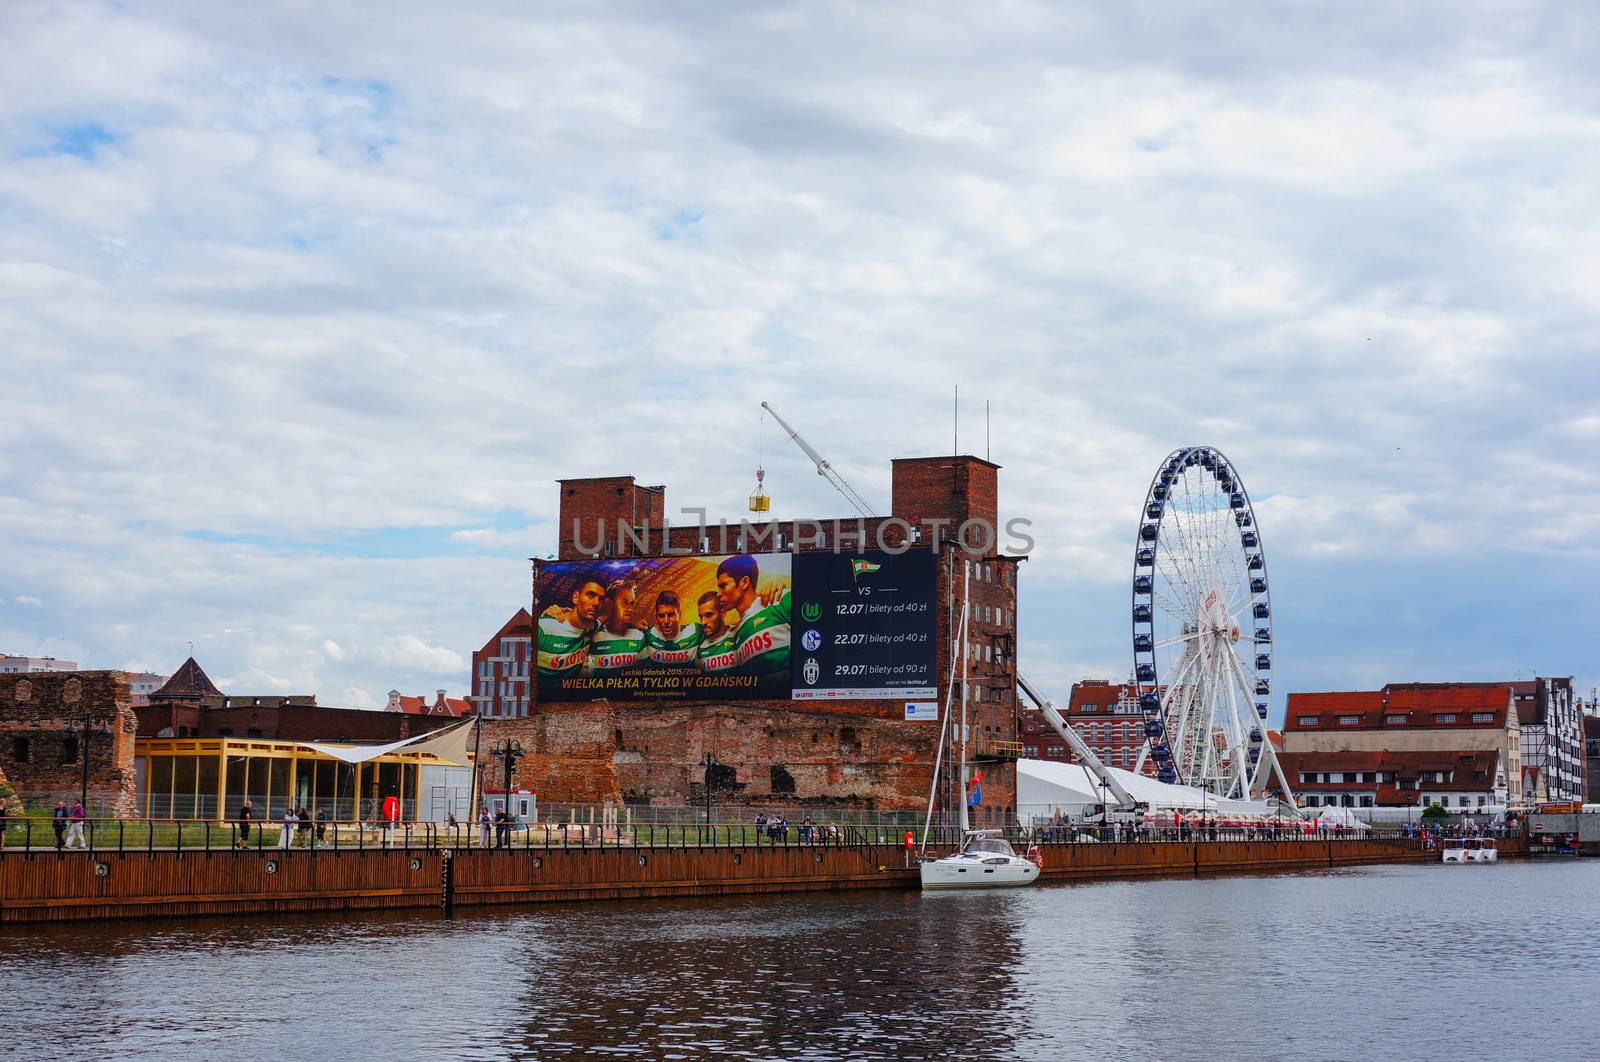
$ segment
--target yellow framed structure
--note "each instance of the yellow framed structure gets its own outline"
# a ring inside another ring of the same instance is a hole
[[[400,750],[357,763],[347,763],[296,742],[255,739],[219,738],[206,739],[142,738],[135,741],[138,813],[150,818],[232,820],[248,798],[257,821],[276,820],[289,808],[308,807],[314,815],[325,808],[334,821],[377,819],[383,799],[392,795],[400,799],[403,820],[416,820],[424,765],[450,764],[429,753]]]

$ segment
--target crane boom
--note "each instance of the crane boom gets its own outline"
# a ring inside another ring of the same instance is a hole
[[[1016,678],[1019,687],[1039,709],[1047,722],[1063,739],[1079,759],[1117,799],[1118,803],[1112,810],[1129,812],[1143,810],[1143,806],[1132,798],[1116,778],[1104,765],[1072,727],[1067,724],[1053,704],[1022,675],[1017,672]]]
[[[818,474],[828,480],[862,516],[872,517],[876,515],[872,508],[831,465],[823,456],[819,453],[764,400],[761,407],[768,412],[778,424],[816,466]]]

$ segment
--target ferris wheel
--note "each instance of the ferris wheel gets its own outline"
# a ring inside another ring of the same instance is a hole
[[[1200,786],[1221,797],[1249,798],[1261,795],[1272,772],[1289,799],[1291,790],[1266,735],[1273,657],[1272,611],[1265,558],[1249,495],[1230,461],[1213,447],[1188,447],[1170,453],[1157,471],[1146,496],[1136,542],[1132,602],[1134,675],[1146,737],[1136,769],[1151,761],[1160,781]]]

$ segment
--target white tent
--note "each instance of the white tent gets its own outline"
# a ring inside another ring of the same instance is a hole
[[[448,728],[429,732],[410,738],[381,745],[356,745],[301,742],[301,746],[349,763],[366,762],[392,752],[427,753],[446,763],[465,766],[471,761],[468,752],[474,733],[473,728],[477,721],[475,717]]]
[[[1352,808],[1330,806],[1314,809],[1316,817],[1313,824],[1314,828],[1330,830],[1341,826],[1348,830],[1364,831],[1369,828],[1367,824],[1356,817]]]
[[[1028,824],[1050,821],[1058,815],[1082,818],[1090,805],[1114,804],[1116,799],[1085,766],[1048,761],[1023,759],[1017,761],[1018,813],[1021,823]],[[1206,812],[1222,817],[1269,816],[1272,812],[1268,802],[1221,799],[1195,787],[1167,784],[1131,771],[1108,767],[1109,771],[1134,800],[1148,804],[1153,817],[1161,813],[1180,812]]]

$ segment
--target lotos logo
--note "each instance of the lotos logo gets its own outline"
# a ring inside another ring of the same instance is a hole
[[[822,611],[821,603],[811,601],[803,603],[801,610],[802,618],[808,622],[815,622],[820,618]]]

